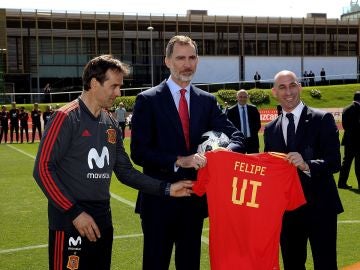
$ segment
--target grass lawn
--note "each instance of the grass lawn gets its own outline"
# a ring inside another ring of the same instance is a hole
[[[1,178],[0,199],[0,270],[14,270],[47,269],[47,201],[33,179],[32,174],[33,166],[38,144],[22,144],[0,145]],[[142,251],[142,234],[139,217],[134,212],[134,205],[136,198],[136,191],[121,184],[114,178],[111,185],[112,197],[111,201],[115,233],[112,264],[112,269],[141,269]],[[338,255],[339,267],[360,261],[360,195],[358,191],[352,190],[340,190],[340,195],[346,211],[339,216],[338,235]],[[209,269],[208,244],[208,222],[204,226],[201,265],[201,269]],[[353,169],[350,176],[349,184],[357,187]],[[311,261],[311,252],[309,252],[308,269],[313,269]],[[129,140],[125,138],[125,143],[128,150]],[[170,269],[174,269],[173,262]]]

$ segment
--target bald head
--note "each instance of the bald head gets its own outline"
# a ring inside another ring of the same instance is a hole
[[[248,94],[246,90],[242,89],[238,91],[236,95],[237,96],[237,100],[240,105],[244,105],[247,104],[248,96]]]
[[[294,72],[287,70],[283,70],[279,72],[275,75],[274,80],[274,86],[278,86],[279,78],[287,77],[292,79],[297,82],[298,82],[298,80],[296,74]]]

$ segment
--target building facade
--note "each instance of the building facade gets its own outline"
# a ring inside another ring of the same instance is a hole
[[[131,76],[126,79],[124,87],[143,87],[158,83],[168,76],[168,72],[163,63],[165,47],[169,39],[176,34],[190,35],[198,44],[200,59],[204,58],[207,67],[212,66],[218,80],[226,73],[232,74],[226,81],[251,81],[255,70],[262,69],[263,79],[269,79],[280,66],[275,66],[283,60],[284,67],[296,61],[296,71],[301,75],[308,67],[308,63],[312,63],[317,75],[324,62],[327,73],[340,74],[344,71],[341,62],[347,71],[347,79],[357,79],[360,59],[360,20],[345,20],[313,17],[307,18],[221,16],[211,16],[202,13],[190,12],[185,15],[148,15],[113,13],[94,13],[0,9],[0,37],[1,83],[14,86],[15,92],[41,92],[44,86],[49,83],[55,89],[64,91],[81,90],[81,77],[83,68],[88,60],[99,54],[112,54],[131,66]],[[201,71],[197,83],[212,83],[200,76],[206,73]],[[340,64],[335,64],[338,59]]]

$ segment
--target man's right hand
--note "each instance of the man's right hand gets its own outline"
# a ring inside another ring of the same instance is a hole
[[[192,189],[191,189],[193,185],[193,181],[189,180],[182,180],[175,183],[171,184],[170,189],[170,196],[175,197],[180,197],[189,196],[193,193]]]
[[[176,162],[176,166],[184,168],[193,168],[197,170],[204,167],[206,164],[206,157],[202,154],[197,153],[189,156],[179,156]]]
[[[73,224],[75,227],[79,232],[82,237],[87,237],[89,241],[94,242],[96,242],[97,238],[101,237],[100,231],[97,225],[92,217],[85,212],[83,212],[73,220]]]

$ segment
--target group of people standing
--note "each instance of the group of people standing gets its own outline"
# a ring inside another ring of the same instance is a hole
[[[315,75],[311,69],[308,73],[306,70],[305,70],[302,77],[303,86],[314,86],[315,84]],[[326,83],[326,73],[324,68],[322,68],[319,74],[320,76],[320,84],[323,85]]]
[[[83,75],[83,90],[80,97],[57,110],[46,127],[39,148],[34,168],[34,178],[48,199],[49,223],[49,269],[110,269],[113,235],[113,230],[110,206],[110,181],[113,170],[119,181],[139,190],[135,211],[140,215],[143,236],[143,269],[168,270],[174,247],[176,269],[184,270],[200,269],[201,238],[204,220],[208,215],[206,197],[193,194],[192,187],[198,172],[207,166],[207,155],[196,152],[203,133],[212,130],[223,132],[230,138],[230,143],[224,151],[243,153],[259,153],[258,132],[261,126],[259,114],[255,106],[247,104],[248,94],[244,89],[237,93],[238,104],[228,109],[226,114],[220,110],[214,96],[200,89],[191,83],[199,61],[197,43],[187,36],[173,36],[167,44],[165,54],[165,63],[171,75],[158,85],[139,94],[136,99],[132,118],[131,157],[135,164],[143,167],[143,174],[134,169],[123,145],[123,132],[118,123],[107,110],[119,95],[123,80],[128,73],[128,67],[110,55],[95,56],[85,67]],[[280,228],[274,228],[277,233],[272,241],[280,241],[285,270],[305,269],[307,244],[310,240],[315,270],[337,270],[336,246],[337,216],[343,209],[333,176],[340,168],[340,145],[337,128],[332,114],[310,108],[300,100],[301,84],[293,72],[284,70],[275,75],[272,91],[282,108],[280,116],[265,126],[265,151],[285,153],[283,158],[292,165],[307,203],[291,211],[285,213],[280,238]],[[247,263],[244,269],[259,270],[251,267],[253,261],[265,254],[252,257],[247,247],[231,252],[231,259],[237,258]],[[276,250],[270,250],[267,254],[273,269],[278,269],[278,258]],[[228,227],[228,232],[236,232],[236,227]],[[243,245],[240,238],[238,246]],[[244,218],[243,222],[252,222]],[[123,116],[125,111],[118,111]]]
[[[45,112],[42,113],[40,109],[38,103],[34,103],[33,108],[29,114],[26,110],[24,106],[18,107],[16,106],[16,102],[12,102],[10,110],[8,112],[6,105],[2,105],[0,116],[0,144],[2,141],[7,144],[8,140],[9,130],[10,132],[10,143],[23,143],[25,140],[28,144],[30,142],[29,131],[29,120],[31,120],[32,130],[32,134],[31,143],[34,143],[36,136],[36,130],[38,133],[39,140],[42,136],[42,121],[45,126],[48,121],[53,113],[52,105],[47,105]]]

